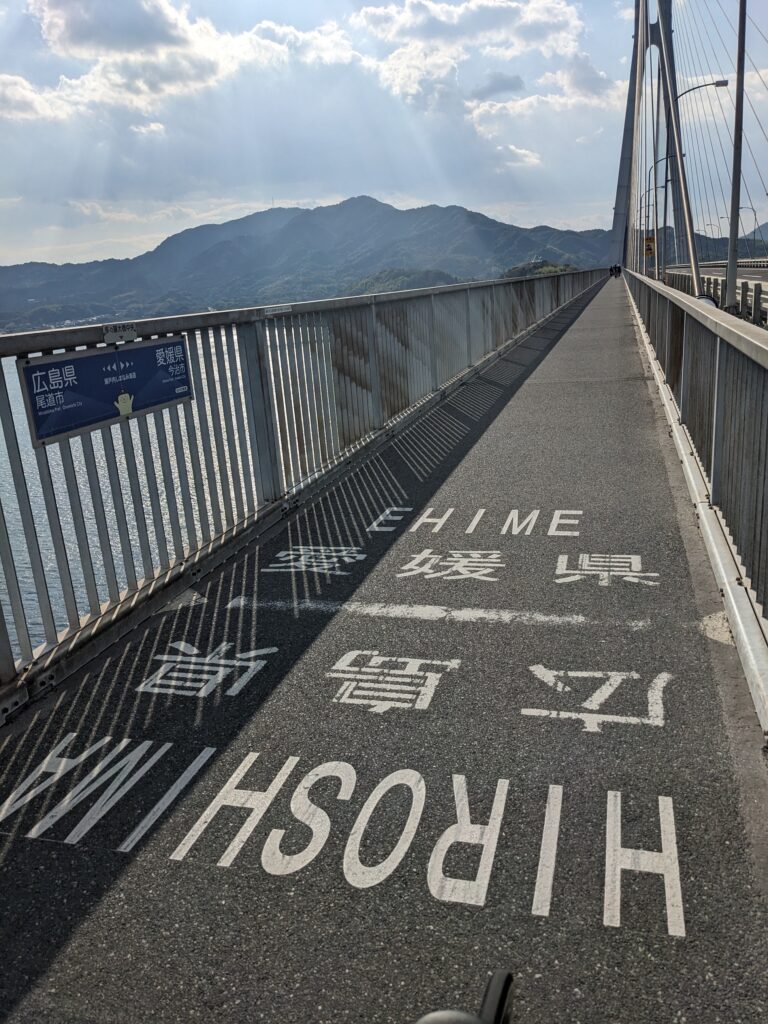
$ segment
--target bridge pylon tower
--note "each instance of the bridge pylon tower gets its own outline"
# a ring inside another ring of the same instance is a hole
[[[666,256],[666,224],[667,186],[671,194],[674,237],[674,254],[676,262],[690,262],[696,295],[701,293],[700,277],[682,143],[678,103],[678,87],[671,13],[671,0],[656,0],[656,21],[650,22],[649,0],[635,0],[634,40],[612,230],[612,260],[639,272],[652,271],[658,278],[662,269],[659,258],[660,251]],[[652,137],[652,166],[640,168],[638,158],[642,135],[647,129],[643,116],[643,96],[649,76],[652,96],[653,82],[649,53],[654,47],[658,55],[658,76]],[[654,257],[652,267],[647,264],[644,245],[644,231],[641,219],[644,189],[653,197],[646,200],[653,210]],[[659,224],[657,195],[664,191],[664,224]],[[663,167],[663,184],[659,184],[659,167]],[[647,174],[650,184],[644,187]]]

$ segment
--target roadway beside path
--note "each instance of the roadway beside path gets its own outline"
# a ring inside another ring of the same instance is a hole
[[[492,364],[266,540],[199,582],[58,692],[25,712],[0,738],[0,918],[4,923],[0,1011],[14,1024],[177,1022],[407,1022],[446,1005],[475,1009],[488,971],[506,966],[516,973],[517,1019],[533,1022],[755,1024],[768,1006],[765,864],[766,767],[747,693],[656,398],[643,362],[623,281],[610,281]]]

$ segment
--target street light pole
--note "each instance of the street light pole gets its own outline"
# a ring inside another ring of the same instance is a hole
[[[729,86],[728,80],[716,80],[714,81],[700,84],[689,88],[680,93],[676,96],[676,100],[679,100],[683,96],[693,91],[704,88],[711,87],[721,88]]]
[[[726,272],[726,297],[724,307],[729,312],[736,310],[736,283],[738,252],[738,237],[741,178],[743,128],[746,10],[746,0],[739,0],[739,17],[737,39],[737,53],[736,70],[737,76],[735,106],[731,205],[727,271]]]

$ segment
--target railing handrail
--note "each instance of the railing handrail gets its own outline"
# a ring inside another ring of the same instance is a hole
[[[625,273],[647,285],[681,308],[701,324],[760,365],[768,370],[768,340],[765,330],[757,325],[739,319],[713,306],[703,303],[687,294],[653,279],[626,269]]]
[[[284,310],[297,314],[340,309],[476,289],[515,282],[534,281],[576,273],[582,270],[607,272],[607,268],[597,267],[558,271],[551,274],[541,274],[510,278],[500,278],[438,286],[295,302],[261,304],[255,306],[221,310],[211,310],[160,317],[131,320],[141,337],[170,334],[225,324],[245,324],[269,315],[271,310]],[[112,319],[95,324],[79,325],[0,334],[0,358],[17,355],[48,352],[57,349],[96,344],[103,341],[103,327],[116,321]]]
[[[768,267],[768,258],[764,257],[760,258],[744,258],[737,261],[737,268],[743,268],[747,269]],[[699,263],[699,267],[727,267],[727,260],[714,260]],[[666,264],[666,270],[679,271],[684,271],[690,268],[689,264],[685,263],[683,264]]]

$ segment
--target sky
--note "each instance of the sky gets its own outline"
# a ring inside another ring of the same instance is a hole
[[[152,248],[170,234],[201,223],[225,221],[270,206],[317,206],[364,193],[399,207],[460,204],[508,223],[583,228],[611,225],[632,40],[632,5],[626,0],[409,0],[365,4],[349,0],[0,0],[0,265],[36,260],[66,262],[132,256]]]

